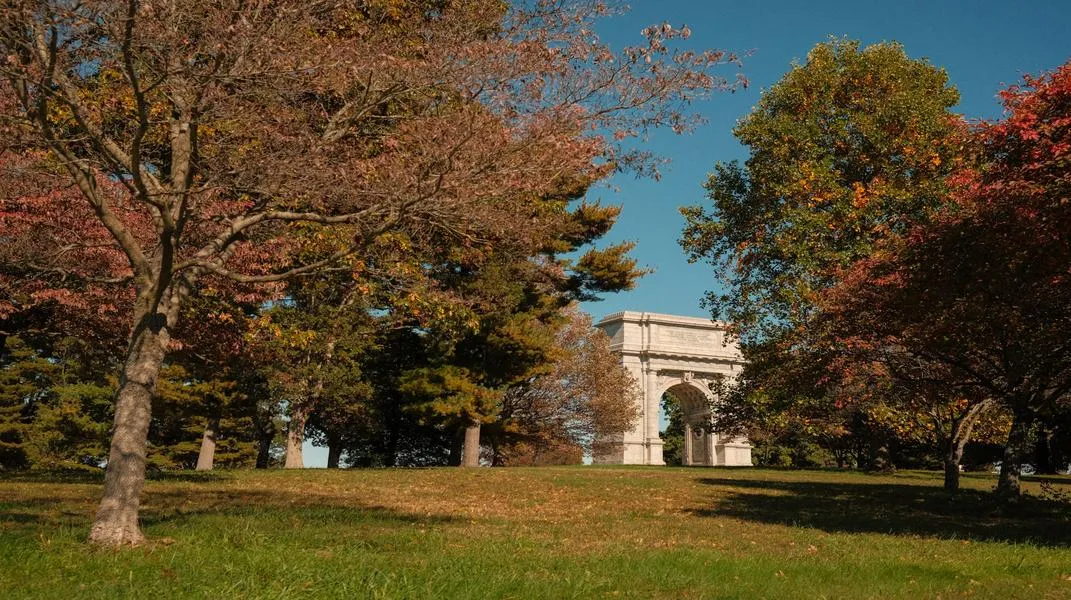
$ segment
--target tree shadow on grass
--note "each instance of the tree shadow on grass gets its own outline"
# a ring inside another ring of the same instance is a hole
[[[1071,477],[1064,475],[1032,475],[1021,477],[1025,481],[1030,481],[1040,483],[1046,483],[1071,486]]]
[[[71,528],[84,528],[88,531],[93,512],[87,507],[83,509],[67,504],[38,499],[21,501],[0,501],[0,539],[9,533],[36,535],[46,529]]]
[[[1001,511],[995,503],[991,493],[974,490],[962,490],[954,496],[935,486],[910,484],[743,480],[724,478],[700,478],[699,483],[721,488],[713,505],[692,509],[693,514],[705,517],[728,517],[761,522],[814,528],[837,533],[880,533],[981,541],[1000,541],[1056,547],[1071,547],[1071,506],[1024,495],[1017,507],[1010,511]]]
[[[452,523],[458,519],[450,515],[412,513],[380,505],[364,503],[338,495],[314,494],[299,490],[254,490],[241,488],[184,486],[171,488],[146,490],[143,494],[140,520],[143,527],[190,522],[200,518],[216,516],[257,519],[291,528],[301,523],[338,526],[379,523],[432,525]],[[88,529],[99,499],[99,491],[95,490],[88,496],[81,488],[61,489],[52,480],[39,478],[32,481],[50,484],[50,493],[28,494],[21,498],[0,495],[0,536],[6,531],[30,533],[46,528],[68,527]],[[67,478],[58,483],[81,484],[83,480]],[[213,481],[199,477],[195,481]]]
[[[104,482],[104,469],[72,469],[70,470],[35,470],[0,472],[0,482],[48,483],[53,484],[99,484]],[[185,482],[214,482],[233,478],[226,471],[166,471],[149,469],[146,473],[146,479],[150,481]]]
[[[376,521],[403,524],[440,524],[458,521],[451,515],[412,513],[376,504],[363,503],[335,495],[318,495],[294,491],[229,489],[191,489],[154,490],[146,493],[140,522],[146,526],[187,520],[206,515],[260,518],[284,518],[343,524],[359,521]]]

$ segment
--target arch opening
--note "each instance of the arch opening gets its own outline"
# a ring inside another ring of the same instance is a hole
[[[683,428],[680,449],[680,458],[682,466],[712,466],[716,464],[716,449],[717,435],[710,431],[710,394],[692,382],[679,382],[668,387],[663,394],[673,398],[678,404]]]

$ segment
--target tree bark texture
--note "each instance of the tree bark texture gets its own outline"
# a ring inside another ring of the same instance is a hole
[[[304,468],[302,453],[307,415],[305,413],[304,409],[297,409],[292,411],[291,417],[287,431],[287,440],[285,464],[285,468]]]
[[[174,320],[163,313],[145,310],[138,314],[122,371],[116,398],[115,412],[111,443],[105,478],[103,496],[90,533],[90,542],[107,546],[136,545],[145,541],[138,522],[139,500],[145,477],[147,442],[151,413],[151,403],[170,337],[168,320]]]
[[[216,440],[219,427],[219,417],[209,419],[204,432],[196,465],[195,470],[212,470],[214,466],[214,456],[216,448]]]
[[[1007,505],[1017,503],[1020,497],[1020,482],[1022,457],[1026,444],[1031,421],[1027,415],[1017,412],[1014,416],[1012,424],[1005,447],[1000,472],[996,489],[996,496],[1001,503]]]
[[[951,492],[958,492],[960,485],[960,466],[965,446],[969,442],[973,427],[983,412],[992,404],[990,400],[986,400],[974,405],[957,421],[953,424],[953,428],[949,438],[944,459],[944,490]]]
[[[480,432],[481,426],[479,422],[471,422],[465,427],[464,434],[463,454],[461,466],[466,467],[478,467],[480,454]]]

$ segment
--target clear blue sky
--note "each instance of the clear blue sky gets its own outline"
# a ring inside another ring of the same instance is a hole
[[[604,21],[598,30],[603,39],[616,46],[641,42],[640,31],[647,25],[669,21],[673,26],[688,25],[693,33],[687,44],[699,48],[718,48],[752,54],[744,59],[743,71],[752,85],[734,94],[716,94],[709,102],[697,107],[709,122],[691,135],[680,136],[664,133],[653,136],[647,147],[670,161],[660,181],[640,180],[625,175],[610,182],[615,189],[597,188],[591,193],[605,202],[624,206],[620,221],[605,241],[631,240],[638,243],[633,256],[656,272],[642,280],[635,290],[583,305],[596,319],[618,310],[635,310],[707,317],[699,305],[704,291],[716,285],[708,265],[689,265],[677,242],[683,222],[676,208],[704,201],[702,185],[714,162],[747,158],[730,131],[738,119],[748,113],[764,89],[777,82],[794,60],[803,60],[810,48],[832,36],[859,39],[865,44],[898,40],[912,58],[925,58],[945,69],[962,96],[958,111],[970,118],[998,118],[1001,110],[995,94],[1006,84],[1015,82],[1024,74],[1050,70],[1071,58],[1071,0],[1020,0],[1016,2],[987,0],[899,0],[891,2],[834,0],[796,0],[716,2],[705,0],[635,0],[629,14]],[[326,450],[306,444],[305,465],[326,467]]]
[[[1016,82],[1023,74],[1050,70],[1071,58],[1071,1],[918,0],[876,1],[795,0],[716,2],[704,0],[635,0],[628,14],[605,21],[598,33],[615,46],[638,41],[640,30],[647,25],[667,21],[675,26],[688,25],[694,32],[688,43],[696,47],[750,51],[742,69],[752,85],[747,90],[717,95],[698,108],[709,122],[691,135],[658,134],[650,140],[649,149],[672,160],[657,183],[624,175],[611,182],[618,190],[596,189],[591,193],[605,202],[624,205],[622,216],[607,240],[636,240],[635,258],[657,272],[643,279],[635,290],[583,305],[596,319],[621,309],[706,316],[699,304],[704,292],[715,285],[709,265],[689,265],[677,242],[683,222],[676,208],[704,201],[701,185],[714,162],[746,158],[745,151],[730,133],[737,120],[748,113],[764,89],[777,82],[795,60],[803,61],[810,48],[832,36],[854,38],[866,44],[898,40],[912,58],[924,58],[945,69],[962,96],[958,111],[970,118],[998,118],[1002,112],[995,95],[1004,84]]]

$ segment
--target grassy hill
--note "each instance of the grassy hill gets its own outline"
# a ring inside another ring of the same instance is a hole
[[[120,552],[92,549],[83,543],[101,486],[98,478],[46,475],[0,475],[0,598],[864,598],[1071,598],[1071,505],[1028,497],[1014,515],[996,513],[985,493],[996,481],[990,476],[966,476],[967,490],[953,501],[941,491],[937,474],[915,472],[879,477],[853,473],[617,467],[227,472],[165,475],[148,482],[142,518],[151,546]],[[1040,490],[1036,480],[1025,487],[1035,496]],[[1071,479],[1062,478],[1057,487],[1071,490]]]

